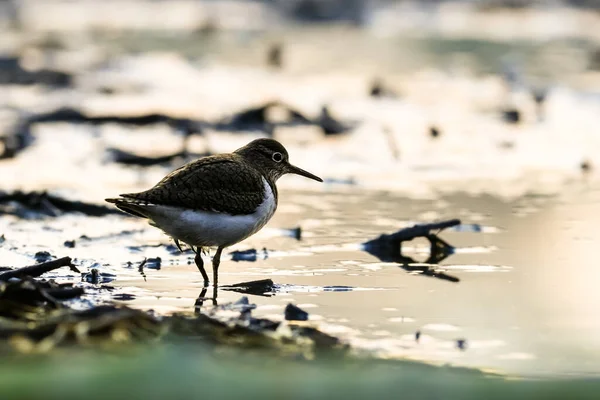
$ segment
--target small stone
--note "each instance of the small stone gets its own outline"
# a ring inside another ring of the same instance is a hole
[[[462,350],[464,351],[465,349],[466,351],[467,343],[466,339],[458,339],[456,342],[458,349]]]
[[[162,261],[160,257],[156,257],[154,258],[149,258],[146,260],[145,267],[151,269],[160,270],[161,268]]]
[[[297,227],[292,229],[291,228],[290,232],[292,236],[290,236],[294,238],[297,240],[301,240],[302,236],[302,232],[301,227]]]
[[[510,123],[516,124],[520,122],[521,120],[521,116],[519,111],[515,109],[507,109],[503,111],[503,118],[505,122]]]
[[[592,167],[591,163],[587,160],[585,160],[581,162],[580,167],[581,171],[585,173],[590,172],[592,168]]]
[[[307,321],[309,316],[309,314],[305,311],[294,305],[290,303],[286,306],[284,313],[285,317],[285,320],[292,321]]]
[[[48,261],[52,258],[52,255],[47,251],[38,251],[34,256],[36,262],[41,263]]]
[[[68,248],[74,248],[76,243],[75,240],[69,240],[71,241],[66,241],[64,242],[64,246]]]
[[[255,249],[250,249],[246,250],[240,251],[235,251],[230,253],[232,261],[238,262],[240,261],[244,261],[255,262],[257,259],[257,250]]]
[[[433,138],[438,138],[440,135],[441,134],[438,128],[434,126],[431,126],[429,130],[430,136]]]

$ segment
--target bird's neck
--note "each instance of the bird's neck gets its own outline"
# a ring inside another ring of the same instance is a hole
[[[265,176],[263,175],[265,179],[269,185],[273,194],[275,203],[276,207],[278,203],[278,192],[275,180],[274,180],[268,176]]]

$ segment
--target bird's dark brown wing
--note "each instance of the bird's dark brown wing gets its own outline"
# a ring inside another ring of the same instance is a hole
[[[263,201],[265,192],[263,179],[259,172],[252,168],[244,167],[238,155],[221,155],[202,158],[187,164],[169,174],[151,189],[139,193],[121,194],[125,201],[129,199],[152,204],[175,206],[205,211],[223,212],[234,215],[243,215],[253,213]]]

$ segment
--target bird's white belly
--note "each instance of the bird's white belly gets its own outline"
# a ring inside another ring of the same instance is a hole
[[[254,213],[246,215],[231,215],[224,213],[183,209],[176,207],[157,205],[152,207],[150,223],[158,227],[171,236],[190,245],[205,247],[220,246],[228,246],[244,240],[262,228],[274,214],[276,207],[275,197],[267,181],[263,179],[266,197],[263,202]]]

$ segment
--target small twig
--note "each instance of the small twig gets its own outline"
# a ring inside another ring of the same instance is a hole
[[[68,257],[61,258],[34,265],[8,271],[0,273],[0,281],[6,281],[12,278],[20,278],[26,276],[37,277],[45,273],[62,267],[67,266],[74,272],[81,273],[75,266],[72,265],[72,259]]]

